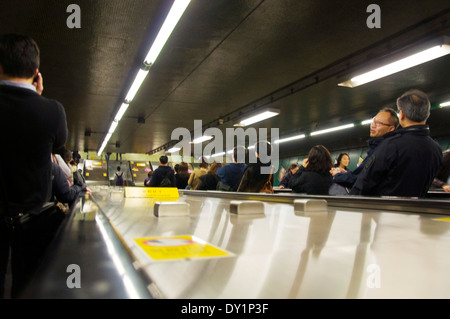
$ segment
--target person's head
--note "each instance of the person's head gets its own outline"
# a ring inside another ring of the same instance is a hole
[[[288,169],[288,172],[292,172],[290,173],[295,174],[299,168],[299,165],[296,163],[294,163],[290,165]]]
[[[423,92],[419,90],[409,90],[397,99],[397,105],[400,123],[401,127],[406,127],[412,125],[425,124],[430,114],[430,109],[431,105],[427,95]]]
[[[180,164],[176,163],[178,164],[175,164],[174,169],[175,173],[179,173],[179,168]]]
[[[31,38],[27,36],[15,34],[4,34],[0,36],[0,79],[17,78],[28,79],[32,79],[37,75],[40,62],[40,54],[39,49],[35,41]]]
[[[162,166],[163,164],[163,166],[168,164],[168,157],[166,155],[162,155],[161,157],[160,155],[159,161]]]
[[[117,166],[117,171],[120,171],[121,169],[121,167],[119,166]]]
[[[370,137],[374,138],[382,136],[389,132],[393,131],[397,128],[399,124],[399,120],[397,114],[395,110],[391,108],[382,108],[372,120],[370,127]]]
[[[208,174],[215,174],[217,173],[217,169],[221,167],[222,167],[222,163],[221,163],[214,161],[210,166],[208,172]]]
[[[149,179],[151,176],[152,178],[153,172],[153,171],[149,171],[148,174]]]
[[[328,174],[332,167],[332,162],[331,155],[328,149],[322,145],[316,145],[311,148],[308,154],[308,162],[307,167],[304,169],[308,171],[313,171],[322,174]]]
[[[248,156],[248,152],[246,148],[243,146],[238,146],[234,147],[232,155],[233,157],[233,162],[236,163],[246,163],[247,161]]]
[[[205,157],[201,157],[199,160],[199,167],[202,168],[208,168],[209,165]]]
[[[180,162],[182,163],[179,163],[178,169],[178,173],[188,172],[189,168],[188,164],[184,162]]]
[[[336,161],[335,167],[338,167],[346,169],[349,164],[350,160],[349,155],[346,153],[340,153],[337,158]]]
[[[74,151],[72,155],[73,158],[75,162],[76,163],[78,164],[81,158],[81,156],[78,151]]]
[[[65,149],[64,152],[64,157],[63,157],[66,163],[68,163],[72,161],[73,161],[72,154],[70,150]]]

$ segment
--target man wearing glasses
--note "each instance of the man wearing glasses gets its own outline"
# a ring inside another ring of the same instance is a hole
[[[332,188],[337,191],[333,194],[330,188],[330,195],[346,195],[353,185],[364,167],[367,161],[384,138],[390,135],[389,133],[394,131],[398,127],[399,123],[396,111],[391,108],[382,108],[372,120],[370,127],[370,139],[368,142],[369,149],[364,160],[354,171],[342,172],[336,168],[332,168],[330,172],[333,176],[333,182],[343,187],[341,188]]]
[[[430,102],[426,94],[418,90],[410,90],[397,99],[397,103],[399,122],[402,128],[390,133],[379,145],[367,161],[350,192],[351,195],[388,196],[425,197],[431,184],[442,161],[442,152],[439,144],[430,137],[429,127],[425,124],[430,114]]]

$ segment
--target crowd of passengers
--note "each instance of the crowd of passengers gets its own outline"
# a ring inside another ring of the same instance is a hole
[[[347,195],[425,197],[430,189],[441,190],[450,193],[450,187],[447,183],[450,173],[450,150],[442,152],[440,145],[430,137],[429,127],[426,122],[430,114],[430,101],[424,92],[417,90],[411,90],[406,92],[396,100],[397,110],[390,108],[382,108],[371,121],[368,144],[369,149],[365,157],[352,172],[348,167],[351,157],[346,153],[340,153],[334,164],[329,150],[323,145],[314,145],[301,164],[293,163],[281,179],[279,189],[289,189],[293,192],[311,195]],[[171,182],[170,186],[182,189],[199,190],[216,190],[242,192],[261,192],[270,193],[274,192],[274,168],[270,161],[261,160],[260,153],[270,156],[271,144],[265,140],[255,144],[253,161],[244,147],[235,147],[232,154],[232,163],[223,165],[216,162],[209,164],[203,156],[200,160],[199,165],[192,173],[188,173],[188,164],[183,162],[175,165],[173,170],[169,165],[167,156],[160,156],[160,165],[154,172],[147,186],[158,187],[163,179],[169,175]]]

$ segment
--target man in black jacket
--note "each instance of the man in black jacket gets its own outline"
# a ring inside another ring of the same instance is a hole
[[[430,103],[426,94],[418,90],[412,90],[405,93],[397,99],[397,105],[400,124],[402,128],[391,133],[380,144],[367,161],[350,192],[351,195],[425,197],[431,184],[442,161],[442,152],[439,144],[430,137],[429,128],[425,123],[430,113]]]
[[[159,162],[160,160],[160,165],[154,172],[150,181],[149,186],[150,187],[176,187],[176,179],[174,174],[174,170],[169,166],[168,165],[168,157],[164,155],[160,157]],[[161,185],[161,183],[164,179],[167,175],[167,177],[171,183],[167,185]]]
[[[332,168],[331,173],[333,176],[333,182],[349,189],[351,188],[362,171],[367,161],[384,138],[390,135],[389,133],[394,131],[399,126],[399,121],[395,110],[391,108],[382,108],[372,120],[370,127],[370,139],[368,142],[369,149],[367,155],[363,161],[354,171],[342,172],[337,168]]]
[[[64,146],[68,134],[65,110],[59,102],[41,96],[43,85],[42,76],[39,71],[39,49],[34,40],[26,36],[11,34],[0,35],[0,108],[2,112],[0,119],[0,144],[5,153],[0,159],[0,299],[3,295],[5,272],[11,248],[12,285],[11,298],[18,297],[31,278],[37,265],[37,260],[30,258],[32,251],[40,249],[43,244],[39,237],[26,241],[31,225],[26,230],[18,224],[19,217],[31,211],[39,211],[43,204],[49,201],[52,195],[51,178],[51,153]],[[37,233],[35,228],[32,233]]]

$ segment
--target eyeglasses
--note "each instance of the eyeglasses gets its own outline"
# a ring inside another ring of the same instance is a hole
[[[391,124],[385,123],[384,123],[380,121],[375,118],[374,119],[373,117],[372,122],[375,126],[383,125],[387,126],[391,126]]]

